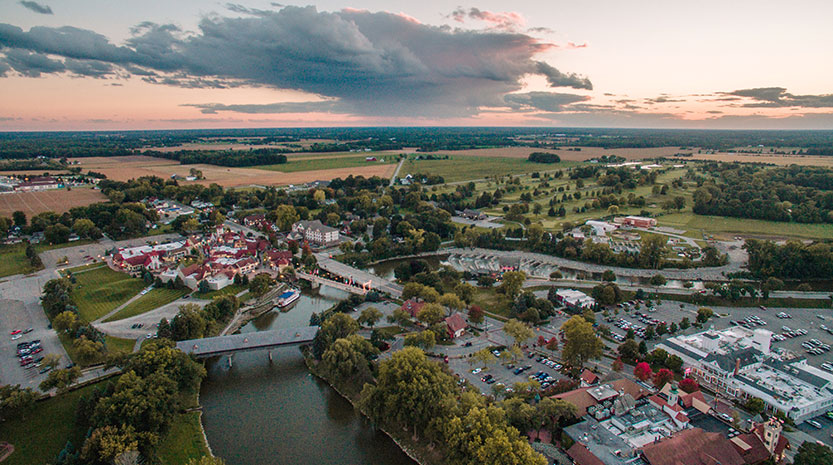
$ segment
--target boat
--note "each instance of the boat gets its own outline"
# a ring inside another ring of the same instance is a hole
[[[301,294],[300,290],[296,289],[290,289],[281,294],[276,300],[275,307],[282,309],[287,307],[299,299]]]

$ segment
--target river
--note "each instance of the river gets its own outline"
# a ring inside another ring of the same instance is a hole
[[[252,352],[236,354],[230,369],[226,357],[207,364],[208,375],[201,388],[200,402],[203,407],[203,422],[208,441],[215,455],[223,458],[228,465],[305,465],[309,464],[410,465],[414,464],[389,437],[371,427],[368,421],[353,409],[352,405],[326,384],[309,374],[298,347],[287,347],[273,351],[273,362],[269,362],[266,352]],[[307,325],[312,312],[321,312],[348,296],[342,291],[323,287],[320,292],[305,292],[288,312],[270,312],[242,327],[241,333]]]

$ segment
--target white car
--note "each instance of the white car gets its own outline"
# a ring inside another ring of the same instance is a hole
[[[819,422],[812,420],[807,420],[806,422],[812,426],[818,429],[822,429],[823,427]]]
[[[481,368],[477,368],[473,370],[472,369],[472,374],[479,374],[482,370]]]

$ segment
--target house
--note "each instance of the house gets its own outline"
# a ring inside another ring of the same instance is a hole
[[[605,463],[595,455],[583,444],[579,442],[575,442],[566,452],[572,461],[574,465],[605,465]]]
[[[288,238],[294,240],[305,240],[311,244],[322,246],[326,246],[335,245],[339,240],[339,230],[325,225],[318,220],[312,221],[300,221],[294,224]]]
[[[611,382],[596,386],[590,387],[581,387],[574,390],[552,396],[552,398],[563,400],[572,404],[576,407],[578,418],[587,415],[589,408],[621,395],[627,395],[636,400],[640,400],[648,396],[651,393],[634,382],[623,378]]]
[[[668,438],[644,446],[641,451],[642,458],[649,465],[747,465],[744,460],[724,434],[707,432],[699,428],[691,428],[679,432]]]
[[[404,302],[400,308],[405,311],[413,317],[416,317],[419,312],[424,306],[426,303],[422,301],[418,301],[412,298]]]
[[[269,250],[263,253],[263,261],[264,265],[269,267],[272,269],[277,269],[279,270],[291,264],[292,256],[292,252],[285,250]]]
[[[481,212],[477,210],[470,209],[466,209],[461,212],[460,216],[461,216],[467,219],[478,221],[487,219],[487,216]]]
[[[365,161],[369,162],[373,162],[377,161],[377,158],[375,157],[369,156],[365,158]]]
[[[455,312],[455,313],[445,319],[445,323],[450,337],[452,339],[462,336],[464,334],[467,327],[467,323],[463,317],[459,312]]]
[[[265,220],[265,214],[252,214],[254,215],[249,215],[243,218],[243,224],[248,227],[256,226],[261,222]]]
[[[582,387],[586,387],[593,386],[599,383],[600,379],[599,376],[594,373],[588,369],[585,368],[580,377]]]
[[[644,217],[636,216],[627,216],[621,220],[623,225],[640,228],[647,228],[656,227],[657,223],[656,219]]]

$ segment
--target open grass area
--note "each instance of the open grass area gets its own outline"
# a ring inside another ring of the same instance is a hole
[[[287,172],[313,171],[318,170],[340,168],[352,168],[373,165],[398,163],[398,160],[392,156],[376,155],[370,153],[356,156],[339,156],[327,158],[315,158],[297,159],[289,158],[286,164],[266,165],[257,166],[254,168],[274,171]],[[366,161],[365,158],[369,156],[375,156],[380,161]]]
[[[144,295],[135,300],[104,321],[107,322],[115,321],[142,314],[167,304],[176,300],[188,293],[191,289],[171,289],[163,287],[164,288],[154,288]]]
[[[504,317],[508,317],[509,313],[510,300],[505,295],[498,293],[496,287],[486,288],[478,287],[473,296],[472,300],[472,304],[478,306],[487,313]]]
[[[173,422],[169,431],[158,446],[157,453],[162,463],[166,465],[183,465],[190,459],[209,455],[209,451],[203,435],[199,412],[190,412],[177,415]]]
[[[72,298],[78,308],[80,317],[87,321],[93,321],[111,311],[134,296],[146,286],[144,281],[132,277],[125,273],[113,271],[108,267],[100,267],[75,275],[76,282],[72,294]]]
[[[210,291],[206,293],[202,293],[198,292],[192,295],[194,298],[208,300],[212,299],[216,297],[224,296],[229,295],[235,295],[242,291],[247,289],[247,285],[230,284],[232,285],[227,286],[222,289]]]
[[[0,262],[0,277],[9,276],[19,274],[27,274],[38,270],[31,266],[29,259],[25,256],[26,244],[16,244],[14,245],[4,246],[0,247],[0,254],[3,258]]]
[[[716,234],[724,233],[733,234],[744,234],[779,237],[818,238],[833,239],[833,225],[827,224],[806,224],[768,221],[749,219],[699,215],[689,212],[664,215],[658,218],[658,225],[663,226],[670,226],[675,228],[691,230],[701,230],[707,233]]]
[[[131,353],[135,344],[135,340],[131,339],[124,339],[106,335],[106,345],[108,352],[124,352]]]
[[[2,425],[2,439],[14,445],[16,451],[2,463],[5,465],[26,465],[52,463],[58,454],[70,440],[76,449],[80,448],[83,443],[86,431],[78,431],[75,425],[76,408],[80,398],[106,382],[101,382],[42,401],[36,403],[34,409],[26,414],[25,419],[19,418],[9,418]]]
[[[575,163],[564,162],[552,164],[533,163],[518,158],[479,157],[469,156],[450,156],[449,159],[439,160],[416,160],[410,159],[405,162],[398,176],[403,177],[408,174],[422,173],[442,176],[446,182],[452,182],[481,179],[498,175],[521,174],[539,171],[552,171],[575,165]]]

